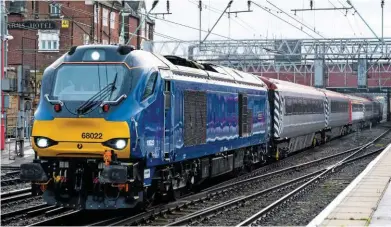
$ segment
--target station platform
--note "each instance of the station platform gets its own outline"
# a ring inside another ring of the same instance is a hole
[[[31,144],[29,140],[25,140],[24,145],[24,157],[20,157],[16,155],[15,149],[15,145],[14,141],[6,141],[5,148],[1,153],[1,162],[0,164],[3,166],[20,166],[20,164],[27,162],[31,162],[34,158],[34,152],[32,148],[31,149]]]
[[[391,226],[391,144],[389,144],[386,149],[379,154],[366,168],[363,172],[359,175],[316,217],[306,226],[387,226]]]

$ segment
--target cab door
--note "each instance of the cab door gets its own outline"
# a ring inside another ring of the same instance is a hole
[[[164,161],[169,162],[174,160],[174,138],[173,133],[174,129],[173,125],[174,119],[174,112],[175,114],[174,107],[174,95],[171,91],[172,85],[172,81],[168,80],[164,80],[164,88],[163,92],[164,100],[164,137],[163,135],[164,141],[164,153],[163,157]]]

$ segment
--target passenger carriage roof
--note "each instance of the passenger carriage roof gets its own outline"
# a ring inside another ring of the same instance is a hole
[[[354,103],[367,103],[371,102],[371,101],[365,98],[351,95],[347,94],[343,94],[347,97]]]
[[[312,95],[324,96],[324,93],[320,91],[313,87],[303,85],[290,82],[276,79],[272,78],[268,78],[260,76],[261,79],[265,80],[270,82],[269,88],[272,89],[277,90],[281,92],[287,91],[288,92],[299,93],[303,93],[307,94]]]
[[[339,98],[347,101],[350,99],[343,94],[333,91],[325,89],[319,88],[317,89],[319,90],[326,93],[326,96],[335,98]]]

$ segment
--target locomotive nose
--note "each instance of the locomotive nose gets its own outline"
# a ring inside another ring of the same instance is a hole
[[[73,118],[57,118],[50,121],[35,121],[33,128],[33,147],[41,157],[56,156],[79,157],[77,156],[102,157],[105,150],[114,150],[118,156],[118,158],[130,158],[130,136],[129,127],[127,122],[113,122],[100,118],[93,119]]]

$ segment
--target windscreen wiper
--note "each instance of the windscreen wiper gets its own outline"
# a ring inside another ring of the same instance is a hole
[[[106,86],[89,99],[79,106],[80,107],[76,110],[78,114],[83,114],[85,113],[98,103],[101,102],[110,94],[110,98],[114,90],[116,90],[115,84],[116,82],[117,76],[116,74],[114,81]],[[97,101],[98,98],[100,98],[100,101]]]
[[[114,79],[114,80],[112,84],[113,84],[113,88],[110,93],[109,100],[111,99],[113,92],[116,88],[115,87],[116,82],[117,78],[117,72]]]

